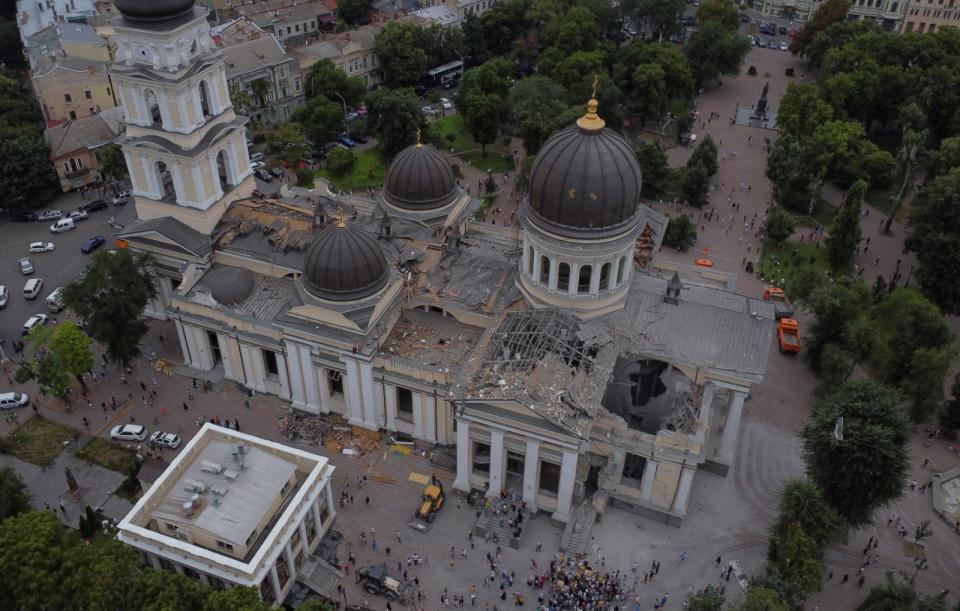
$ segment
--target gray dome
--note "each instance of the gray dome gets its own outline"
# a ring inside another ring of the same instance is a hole
[[[594,107],[577,125],[566,128],[549,138],[535,159],[530,169],[529,208],[533,213],[531,220],[546,230],[572,237],[581,237],[611,233],[630,224],[637,216],[641,187],[641,171],[634,152],[626,141],[613,131],[603,128],[603,121],[596,116]]]
[[[148,1],[142,0],[114,0],[114,5],[126,20],[136,22],[155,22],[171,20],[189,13],[193,8],[195,0],[152,0]]]
[[[310,244],[305,251],[303,281],[308,291],[318,298],[333,301],[352,301],[362,299],[378,292],[388,281],[389,273],[386,261],[374,237],[356,225],[326,227]]]
[[[231,306],[242,302],[252,293],[254,286],[254,280],[251,274],[246,270],[236,268],[220,267],[211,270],[203,280],[203,285],[209,289],[213,298],[220,304]]]
[[[397,155],[391,164],[386,175],[384,195],[387,201],[398,208],[417,211],[438,209],[452,202],[457,197],[457,184],[449,163],[437,150],[430,146],[417,144],[406,148]]]

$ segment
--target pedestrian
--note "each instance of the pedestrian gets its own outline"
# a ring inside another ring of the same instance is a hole
[[[65,504],[64,503],[62,498],[58,498],[58,501],[59,507],[62,513],[66,514]]]
[[[688,555],[686,551],[683,551],[681,554],[681,562],[685,561],[688,557]]]
[[[188,411],[188,406],[186,402],[184,402],[183,405],[183,409],[184,411]]]
[[[239,423],[237,419],[234,419],[234,431],[235,429],[238,433],[240,431],[239,427]]]

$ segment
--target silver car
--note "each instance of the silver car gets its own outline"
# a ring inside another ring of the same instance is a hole
[[[21,271],[23,275],[29,275],[34,273],[34,267],[31,260],[25,257],[18,260],[19,265]]]
[[[127,424],[114,427],[111,431],[110,434],[111,439],[125,441],[143,441],[146,437],[146,430],[142,425],[132,424]]]
[[[30,253],[38,253],[53,252],[55,249],[55,245],[51,242],[44,242],[32,242],[29,247]]]

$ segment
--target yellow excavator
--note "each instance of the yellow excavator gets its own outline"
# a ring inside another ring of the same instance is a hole
[[[438,479],[434,478],[432,482],[425,488],[422,498],[422,502],[416,513],[416,518],[424,520],[428,522],[432,522],[438,512],[445,502],[445,495],[442,484]]]

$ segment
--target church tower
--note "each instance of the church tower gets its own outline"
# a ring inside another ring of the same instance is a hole
[[[255,187],[245,141],[246,118],[235,115],[230,99],[223,56],[212,40],[205,9],[194,6],[194,0],[115,0],[115,5],[122,16],[115,19],[116,60],[111,69],[111,76],[125,114],[126,134],[119,140],[125,156],[138,215],[141,221],[170,216],[205,234],[210,233],[230,202],[249,196]]]

